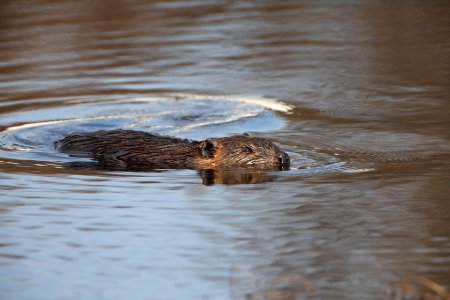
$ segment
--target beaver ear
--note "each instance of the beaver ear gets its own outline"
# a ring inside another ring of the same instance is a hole
[[[213,157],[214,155],[216,145],[215,141],[211,139],[208,139],[201,142],[199,148],[201,156],[205,157],[205,158],[209,157]]]

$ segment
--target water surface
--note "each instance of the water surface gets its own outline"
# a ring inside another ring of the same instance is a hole
[[[384,299],[401,297],[403,280],[421,292],[438,293],[423,282],[432,282],[450,290],[449,116],[450,74],[450,20],[448,1],[413,2],[333,1],[124,1],[64,1],[3,1],[0,8],[0,299]],[[54,151],[52,142],[72,132],[115,128],[137,129],[195,139],[246,132],[273,140],[291,155],[293,163],[290,171],[249,174],[227,174],[214,180],[195,170],[156,170],[148,172],[121,172],[67,167],[78,160]]]

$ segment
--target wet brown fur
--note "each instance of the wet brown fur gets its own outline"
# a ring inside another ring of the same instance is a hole
[[[56,142],[55,146],[58,151],[65,152],[75,156],[90,157],[96,160],[103,166],[108,168],[151,169],[231,169],[236,168],[278,170],[289,168],[289,156],[270,141],[266,139],[240,135],[222,138],[213,138],[202,141],[197,141],[157,135],[140,131],[124,130],[112,130],[110,131],[100,131],[70,135]]]

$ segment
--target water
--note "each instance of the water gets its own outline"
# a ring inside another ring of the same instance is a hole
[[[5,1],[0,4],[0,299],[396,299],[421,293],[440,294],[430,281],[449,291],[450,287],[450,257],[449,148],[450,40],[449,5],[447,1],[408,2],[336,1],[155,1],[99,2],[83,1]],[[289,153],[294,163],[290,171],[250,174],[205,174],[192,170],[157,170],[150,172],[130,172],[69,168],[67,164],[79,160],[54,151],[52,142],[71,132],[115,128],[130,128],[195,139],[243,133],[269,138]]]

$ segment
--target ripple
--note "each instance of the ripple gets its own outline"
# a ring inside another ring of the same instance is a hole
[[[62,99],[43,99],[36,101],[25,109],[11,111],[2,115],[3,124],[0,125],[4,129],[0,134],[0,150],[4,157],[20,159],[47,160],[59,160],[62,156],[54,151],[53,146],[54,141],[72,132],[115,129],[119,128],[139,130],[187,138],[200,139],[212,136],[224,136],[245,131],[255,132],[275,130],[284,127],[284,120],[274,112],[288,113],[292,110],[291,106],[275,98],[256,96],[234,95],[215,95],[180,93],[166,93],[147,95],[126,95],[106,97],[83,97],[77,98],[69,97]],[[8,104],[13,108],[17,105],[17,101]]]
[[[160,93],[145,95],[129,94],[125,95],[91,96],[35,99],[23,108],[19,100],[3,104],[4,110],[9,112],[2,115],[0,138],[0,158],[4,158],[9,170],[13,170],[10,165],[18,165],[20,169],[35,169],[39,167],[49,170],[64,169],[63,162],[89,162],[88,158],[74,158],[62,153],[56,152],[53,146],[53,142],[69,134],[76,132],[117,129],[118,128],[139,130],[161,134],[193,139],[204,139],[211,136],[224,136],[245,132],[268,132],[284,128],[286,120],[282,117],[293,112],[294,107],[276,98],[246,95],[228,95],[184,93]],[[352,157],[337,157],[333,151],[317,151],[312,144],[295,148],[295,152],[290,152],[291,160],[291,174],[306,175],[337,172],[352,173],[371,172],[374,168],[365,166],[352,166],[348,164]]]

